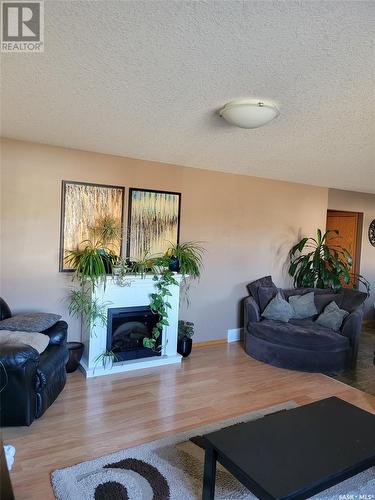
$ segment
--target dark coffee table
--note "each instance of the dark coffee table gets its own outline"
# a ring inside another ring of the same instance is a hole
[[[216,464],[217,460],[259,499],[305,499],[375,465],[375,415],[369,413],[336,397],[333,397],[289,410],[285,410],[265,416],[257,420],[232,426],[203,436],[205,449],[203,500],[214,499]]]

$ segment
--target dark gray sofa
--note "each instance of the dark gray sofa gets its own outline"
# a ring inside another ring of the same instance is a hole
[[[305,288],[280,290],[286,300],[292,295],[298,295],[314,291],[314,301],[319,314],[328,304],[334,300],[340,308],[346,310],[350,314],[345,318],[339,333],[314,323],[315,317],[304,319],[292,319],[287,323],[262,318],[261,314],[267,304],[276,294],[278,290],[272,281],[272,277],[268,276],[253,282],[248,285],[250,296],[244,299],[244,346],[246,351],[251,357],[278,367],[311,372],[337,372],[354,365],[357,357],[359,338],[363,314],[363,304],[368,294],[352,289],[344,288],[337,292],[330,289],[317,289]]]

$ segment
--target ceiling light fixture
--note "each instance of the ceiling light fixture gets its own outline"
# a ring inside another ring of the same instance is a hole
[[[279,115],[279,110],[273,102],[256,99],[239,99],[229,102],[221,109],[219,113],[227,122],[240,128],[251,129],[260,127],[270,122]]]

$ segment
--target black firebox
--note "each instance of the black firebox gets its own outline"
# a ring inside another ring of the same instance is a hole
[[[143,347],[143,339],[146,337],[150,338],[152,334],[152,330],[158,321],[159,315],[152,313],[151,308],[145,305],[140,307],[108,308],[107,334],[107,350],[115,353],[118,361],[125,361],[147,357],[160,356],[160,352],[147,348]],[[161,344],[161,335],[157,341],[156,348]]]

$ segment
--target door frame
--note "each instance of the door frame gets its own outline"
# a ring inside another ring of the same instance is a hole
[[[364,216],[363,212],[347,211],[337,210],[331,209],[327,209],[327,216],[330,215],[342,217],[351,217],[356,216],[356,247],[355,249],[356,257],[352,271],[355,274],[360,274],[361,253],[362,245],[362,240],[363,224]],[[357,282],[358,286],[358,280],[354,280]]]

